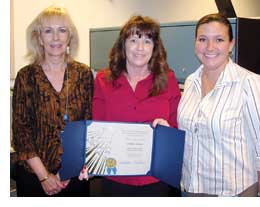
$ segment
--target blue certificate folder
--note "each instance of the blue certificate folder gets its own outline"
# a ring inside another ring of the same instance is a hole
[[[152,155],[150,169],[146,174],[153,176],[166,183],[172,186],[179,188],[181,176],[183,156],[185,136],[185,132],[184,131],[173,128],[158,125],[153,131]],[[91,121],[76,121],[72,122],[67,122],[64,130],[61,134],[62,143],[63,151],[61,163],[61,168],[59,172],[61,179],[65,180],[79,175],[85,163],[86,159],[86,134],[87,126],[93,122]]]

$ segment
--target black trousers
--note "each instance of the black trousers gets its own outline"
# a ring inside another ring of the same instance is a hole
[[[46,195],[36,175],[25,170],[23,166],[19,165],[16,165],[16,184],[17,196],[20,197],[48,197],[50,196]],[[81,181],[76,177],[71,179],[67,187],[64,189],[59,193],[52,196],[53,197],[82,197],[89,196],[90,188],[89,182],[85,180]]]
[[[141,186],[135,186],[123,184],[121,184],[105,178],[102,178],[101,185],[101,192],[102,192],[100,196],[107,197],[180,197],[181,195],[181,191],[168,185],[161,182],[159,182],[147,185]]]

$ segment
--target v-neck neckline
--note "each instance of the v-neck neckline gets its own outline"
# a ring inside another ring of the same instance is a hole
[[[54,94],[58,94],[58,95],[62,94],[67,86],[69,79],[67,79],[67,75],[69,75],[68,73],[69,63],[67,63],[67,68],[66,66],[65,71],[63,77],[63,81],[62,86],[60,91],[57,91],[52,84],[45,73],[42,66],[40,65],[39,64],[39,68],[42,74],[43,78],[46,83],[48,83],[50,89],[56,93]]]

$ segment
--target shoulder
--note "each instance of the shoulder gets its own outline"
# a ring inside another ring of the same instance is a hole
[[[111,73],[109,69],[110,68],[104,68],[100,70],[99,70],[96,75],[96,79],[102,81],[108,81],[108,79]]]
[[[184,83],[186,84],[184,85],[189,84],[190,84],[194,78],[195,74],[196,73],[193,73],[189,75],[188,76],[185,81]]]
[[[17,75],[22,76],[28,74],[35,71],[33,70],[36,70],[37,66],[37,65],[30,64],[28,65],[27,65],[23,67],[18,71]]]
[[[69,63],[70,68],[73,69],[81,71],[91,71],[90,67],[87,65],[83,63],[76,61],[71,61],[73,62]]]
[[[168,73],[168,80],[167,82],[168,88],[171,88],[171,90],[178,90],[178,91],[180,90],[178,81],[175,75],[173,70],[169,70]]]
[[[15,80],[14,89],[17,90],[19,89],[17,88],[23,88],[23,90],[33,90],[35,87],[37,77],[37,73],[39,73],[40,67],[40,66],[32,64],[28,65],[27,65],[20,69],[17,74]]]
[[[239,65],[235,63],[232,63],[229,67],[230,71],[231,69],[232,76],[236,77],[233,79],[243,82],[249,82],[251,81],[258,82],[259,85],[260,83],[260,75],[257,74],[247,69],[242,67]]]
[[[71,76],[75,78],[76,80],[79,79],[83,78],[85,80],[93,79],[93,74],[89,66],[83,63],[75,61],[74,61],[68,64],[68,70],[71,71]]]
[[[180,90],[178,82],[174,73],[175,72],[171,70],[169,71],[168,72],[168,79],[167,84],[168,92],[169,90],[171,94],[176,94],[180,95]]]
[[[18,72],[16,76],[16,81],[21,80],[23,80],[27,82],[33,78],[34,78],[36,73],[39,71],[40,67],[40,66],[34,64],[31,64],[27,65],[21,68]]]
[[[168,80],[169,81],[173,82],[178,83],[177,79],[173,70],[169,69],[168,74],[167,72]]]
[[[245,72],[244,78],[244,82],[243,80],[244,86],[244,90],[247,91],[251,90],[255,91],[259,91],[260,87],[260,75],[257,74],[252,72],[245,69],[244,74]]]
[[[229,65],[228,70],[229,68],[229,75],[230,79],[237,83],[237,86],[242,87],[244,93],[246,97],[251,94],[259,94],[260,82],[260,75],[248,70],[249,69],[244,68],[233,62],[232,61]]]
[[[188,75],[184,82],[183,89],[184,93],[187,92],[187,91],[190,87],[191,89],[192,87],[195,82],[196,79],[198,83],[199,76],[200,70],[201,69],[197,69],[196,71]]]

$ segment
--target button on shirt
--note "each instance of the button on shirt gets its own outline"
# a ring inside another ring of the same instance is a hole
[[[201,74],[203,69],[203,65],[194,73],[189,76],[185,83],[184,92],[179,105],[178,112],[178,122],[179,128],[186,131],[185,147],[182,180],[182,185],[186,191],[194,193],[200,193],[215,194],[221,196],[231,196],[239,194],[251,185],[257,182],[257,170],[260,171],[259,161],[260,157],[260,76],[253,73],[241,67],[230,60],[225,69],[221,74],[213,90],[209,92],[206,96],[202,98],[201,93]]]
[[[98,73],[95,80],[94,89],[94,93],[92,111],[93,119],[96,120],[110,121],[129,122],[134,122],[151,123],[156,118],[162,118],[168,121],[171,126],[177,127],[177,108],[180,98],[180,92],[177,81],[172,70],[168,74],[167,88],[158,95],[152,97],[148,97],[149,92],[152,87],[153,79],[153,74],[150,75],[137,83],[135,91],[134,92],[124,75],[121,75],[115,82],[107,80],[107,75],[110,70],[105,70]],[[158,180],[150,176],[144,176],[122,177],[118,176],[109,179],[125,184],[134,185],[143,185],[158,182]]]

